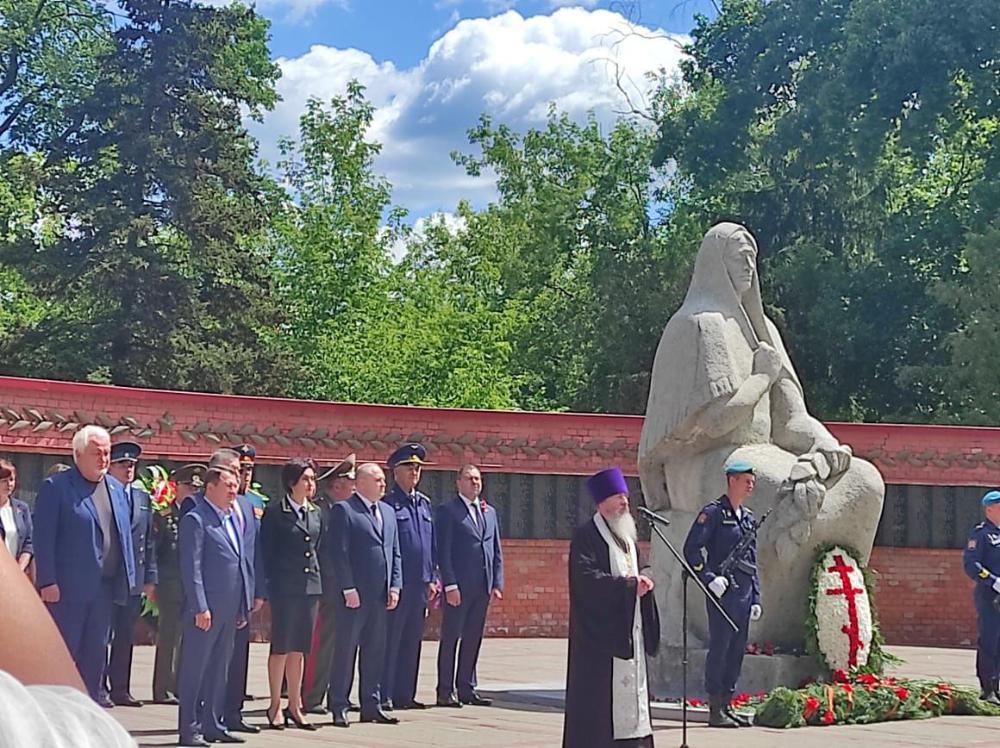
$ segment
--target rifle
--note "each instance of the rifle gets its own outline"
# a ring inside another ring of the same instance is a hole
[[[743,556],[754,541],[760,528],[773,510],[773,505],[755,522],[751,531],[744,534],[736,545],[718,567],[718,574],[727,578],[734,589],[739,588],[732,573],[743,561]]]

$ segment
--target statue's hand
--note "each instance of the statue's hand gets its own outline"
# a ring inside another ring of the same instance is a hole
[[[765,342],[761,342],[754,353],[753,366],[753,373],[766,375],[773,383],[781,372],[782,364],[780,356],[774,347]]]
[[[836,477],[846,472],[850,465],[853,454],[851,448],[847,445],[840,444],[832,439],[817,440],[813,450],[824,457],[830,469],[831,477]]]

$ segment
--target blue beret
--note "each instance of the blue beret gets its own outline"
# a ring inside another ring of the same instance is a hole
[[[409,464],[425,465],[426,449],[422,444],[407,444],[396,449],[389,457],[387,461],[388,467],[394,468],[400,465]]]
[[[1000,491],[994,490],[987,493],[983,496],[981,500],[982,506],[987,506],[995,504],[1000,503]]]
[[[734,461],[727,464],[724,468],[726,475],[739,474],[743,474],[747,473],[751,474],[755,474],[755,469],[753,465],[745,461]]]
[[[142,450],[139,444],[132,442],[119,442],[112,446],[111,451],[110,462],[127,461],[137,462]]]

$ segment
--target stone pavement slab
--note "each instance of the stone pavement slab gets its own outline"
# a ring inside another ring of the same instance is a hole
[[[396,712],[403,722],[396,726],[353,724],[348,730],[333,728],[328,718],[309,715],[322,728],[312,733],[298,730],[268,731],[249,737],[247,748],[306,748],[323,745],[368,748],[464,747],[557,748],[561,745],[562,718],[561,705],[566,659],[566,641],[557,639],[486,639],[478,670],[482,691],[496,695],[495,706]],[[693,748],[739,747],[744,748],[809,748],[931,746],[943,748],[1000,746],[1000,719],[950,717],[932,720],[886,723],[877,725],[810,728],[783,731],[758,728],[736,731],[712,730],[700,724],[689,725],[688,744]],[[967,684],[974,684],[974,651],[962,650],[892,647],[906,662],[895,671],[902,676],[946,679]],[[121,721],[143,746],[173,745],[176,741],[176,707],[147,705],[140,709],[116,708],[110,713]],[[249,691],[258,697],[246,705],[249,722],[264,724],[267,645],[256,644],[252,647]],[[136,647],[132,693],[139,699],[151,699],[150,688],[153,648]],[[437,643],[427,642],[424,647],[417,699],[433,703]],[[677,721],[653,721],[657,748],[681,745],[681,726]]]

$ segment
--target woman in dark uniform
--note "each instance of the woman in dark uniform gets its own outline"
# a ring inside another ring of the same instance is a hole
[[[311,459],[292,459],[282,467],[282,479],[285,495],[281,501],[269,504],[261,521],[261,553],[267,580],[271,613],[271,641],[268,668],[270,700],[267,716],[270,725],[277,728],[283,677],[287,682],[288,706],[283,712],[282,727],[290,722],[303,729],[316,729],[303,716],[301,691],[304,657],[310,650],[318,600],[322,591],[317,553],[321,532],[321,514],[311,501],[316,491],[316,466]]]

